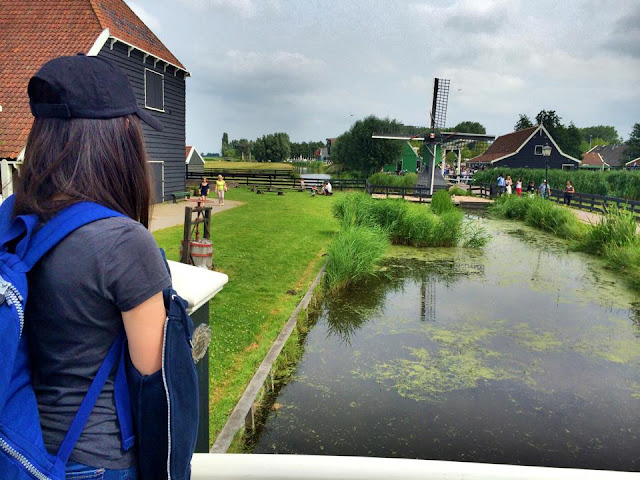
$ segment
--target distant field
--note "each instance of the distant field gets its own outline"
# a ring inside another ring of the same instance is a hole
[[[289,163],[249,162],[238,162],[219,160],[214,159],[214,157],[205,157],[206,167],[207,168],[236,169],[257,170],[268,169],[266,170],[282,169],[293,170],[293,165]]]

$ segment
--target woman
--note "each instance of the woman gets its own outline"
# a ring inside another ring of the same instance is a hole
[[[218,197],[219,205],[224,205],[224,192],[227,191],[227,187],[226,183],[223,179],[223,175],[218,175],[218,178],[216,182],[216,186],[215,186]]]
[[[520,176],[516,182],[515,188],[517,196],[520,197],[521,197],[522,191],[522,177],[521,179]]]
[[[513,182],[510,176],[507,176],[505,183],[505,186],[507,195],[511,195],[512,194],[512,190]]]
[[[204,202],[207,198],[210,186],[208,182],[206,177],[203,177],[200,186],[200,200]]]
[[[568,206],[570,206],[573,194],[575,193],[575,189],[573,186],[571,181],[567,181],[567,182],[564,193],[564,204]]]
[[[66,207],[81,201],[95,202],[125,215],[96,221],[75,230],[54,247],[29,273],[29,298],[47,300],[27,302],[26,325],[36,394],[45,444],[49,452],[56,452],[98,369],[114,340],[124,327],[132,363],[141,374],[149,375],[160,370],[162,363],[163,331],[166,315],[162,292],[171,282],[157,244],[148,230],[151,192],[147,158],[140,119],[157,129],[162,129],[161,123],[139,108],[125,74],[116,65],[97,57],[76,56],[57,58],[44,65],[29,82],[30,105],[35,118],[28,140],[16,192],[14,215],[37,214],[43,223]],[[104,479],[137,478],[137,462],[135,449],[123,451],[114,398],[114,383],[111,377],[101,392],[67,465],[67,472],[77,478],[91,478],[97,469],[105,469]]]

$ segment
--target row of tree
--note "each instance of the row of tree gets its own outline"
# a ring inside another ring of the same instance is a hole
[[[535,116],[536,124],[544,125],[558,145],[564,152],[576,158],[580,159],[582,153],[586,152],[595,146],[602,145],[622,144],[623,140],[614,126],[608,126],[602,125],[579,128],[575,126],[571,121],[568,126],[563,125],[561,119],[554,110],[542,110]],[[526,114],[520,114],[518,120],[514,126],[514,130],[520,130],[535,126]],[[626,144],[630,145],[639,140],[635,124],[634,131]],[[632,155],[633,150],[627,149],[627,155]],[[629,158],[637,158],[637,156]]]
[[[229,141],[227,132],[223,133],[221,149],[222,156],[226,158],[233,158],[263,162],[280,162],[285,161],[291,158],[313,158],[316,151],[324,146],[324,142],[291,142],[287,133],[281,132],[265,135],[255,140],[239,139]]]

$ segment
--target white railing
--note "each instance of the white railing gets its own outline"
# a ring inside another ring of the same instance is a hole
[[[195,454],[192,463],[192,480],[332,480],[336,479],[357,480],[518,480],[640,480],[640,473],[523,466],[425,460],[299,455],[231,454]]]

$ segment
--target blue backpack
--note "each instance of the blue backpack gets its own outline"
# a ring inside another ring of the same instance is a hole
[[[68,207],[41,227],[35,214],[12,218],[15,197],[9,197],[0,207],[0,365],[0,479],[64,480],[66,464],[108,377],[115,368],[114,385],[115,404],[124,451],[135,445],[137,450],[139,479],[144,480],[184,480],[190,478],[190,461],[195,448],[198,424],[198,387],[196,370],[192,355],[193,324],[186,311],[186,302],[170,287],[163,294],[167,316],[164,333],[162,369],[151,375],[140,375],[129,357],[124,330],[118,335],[97,373],[57,453],[53,455],[46,450],[40,425],[38,407],[32,384],[27,344],[24,332],[24,313],[28,295],[27,273],[55,245],[75,229],[96,220],[123,215],[98,204],[83,202]]]
[[[47,452],[42,436],[36,399],[32,384],[26,337],[24,333],[24,314],[28,295],[27,272],[56,244],[74,230],[88,223],[101,219],[123,215],[105,207],[87,202],[75,204],[61,212],[40,228],[36,215],[24,215],[12,219],[14,197],[10,197],[0,207],[0,350],[3,359],[0,365],[0,478],[52,480],[64,479],[66,463],[81,433],[102,388],[115,365],[119,363],[115,382],[117,411],[122,435],[123,448],[128,449],[134,444],[129,399],[124,363],[124,331],[113,343],[77,413],[56,455]]]

